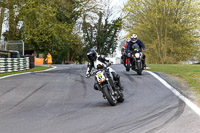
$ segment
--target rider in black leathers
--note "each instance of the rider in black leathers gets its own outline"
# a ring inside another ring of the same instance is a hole
[[[100,64],[109,65],[107,64],[112,63],[108,60],[106,60],[104,55],[98,55],[96,51],[92,48],[93,49],[89,49],[87,52],[87,56],[89,60],[87,68],[86,77],[87,78],[89,78],[90,77],[92,68],[97,68],[97,65]],[[108,67],[109,71],[112,73],[113,77],[114,80],[117,81],[117,84],[122,91],[123,89],[123,88],[120,81],[120,76],[110,67]],[[94,89],[97,90],[96,86],[94,84]]]

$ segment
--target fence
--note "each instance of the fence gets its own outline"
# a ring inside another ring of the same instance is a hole
[[[26,70],[30,68],[29,61],[29,57],[24,57],[26,58],[0,58],[0,73],[11,72]]]
[[[11,40],[9,41],[0,41],[0,48],[1,50],[5,50],[8,51],[6,50],[13,51],[19,51],[19,53],[22,57],[24,54],[24,42],[21,40],[16,41],[18,40],[13,41]]]

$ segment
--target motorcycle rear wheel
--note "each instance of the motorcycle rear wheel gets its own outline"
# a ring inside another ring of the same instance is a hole
[[[122,92],[120,90],[118,93],[120,97],[116,100],[120,103],[124,101],[124,96]]]

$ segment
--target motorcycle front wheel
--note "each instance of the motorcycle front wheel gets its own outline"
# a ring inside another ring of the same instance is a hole
[[[126,71],[130,71],[130,60],[127,60],[127,62]]]
[[[110,105],[115,106],[117,104],[117,100],[115,98],[112,94],[112,93],[108,88],[108,86],[104,86],[103,88],[103,92],[107,100],[110,104]]]
[[[137,74],[140,75],[142,74],[142,66],[141,62],[137,62]]]

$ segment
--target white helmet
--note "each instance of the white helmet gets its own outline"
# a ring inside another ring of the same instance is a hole
[[[137,34],[132,34],[131,36],[131,40],[133,43],[137,42]]]

